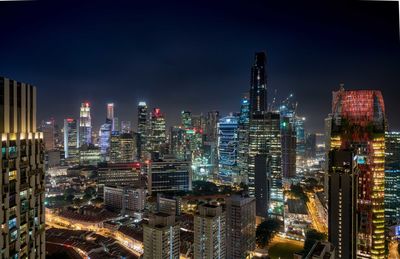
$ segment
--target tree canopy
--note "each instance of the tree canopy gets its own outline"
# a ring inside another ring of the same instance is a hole
[[[262,248],[263,248],[267,247],[270,242],[277,232],[279,230],[281,223],[279,220],[275,219],[267,219],[267,220],[258,225],[256,231],[256,241],[257,247]]]

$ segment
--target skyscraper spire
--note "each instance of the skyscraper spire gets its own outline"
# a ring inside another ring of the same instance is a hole
[[[251,70],[250,95],[250,110],[252,115],[257,114],[263,113],[267,111],[267,100],[266,77],[266,73],[265,69],[266,61],[266,54],[263,52],[257,52],[255,55],[255,60]]]

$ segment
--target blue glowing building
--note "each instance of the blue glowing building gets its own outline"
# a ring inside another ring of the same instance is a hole
[[[100,153],[103,161],[109,161],[109,157],[111,136],[112,126],[113,128],[112,122],[111,120],[107,120],[107,122],[101,125],[99,133],[99,141]]]
[[[239,172],[237,164],[238,144],[238,117],[236,116],[230,115],[220,119],[218,123],[218,150],[219,172],[219,177],[222,182],[229,183],[239,183]]]

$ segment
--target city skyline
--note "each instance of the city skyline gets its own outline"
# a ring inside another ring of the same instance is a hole
[[[140,101],[146,101],[150,107],[160,107],[167,116],[167,126],[178,124],[180,110],[190,110],[196,114],[216,109],[223,115],[240,110],[240,95],[248,89],[252,53],[259,51],[267,51],[267,59],[269,102],[273,97],[276,88],[279,101],[293,93],[299,103],[298,110],[308,118],[306,125],[311,131],[322,131],[324,115],[329,112],[329,105],[324,105],[323,100],[329,100],[331,92],[335,90],[340,82],[344,82],[346,87],[354,89],[381,89],[388,107],[389,128],[400,129],[400,122],[391,111],[395,110],[397,94],[395,90],[397,85],[400,55],[398,46],[397,9],[394,2],[388,3],[349,1],[294,3],[289,5],[270,2],[232,3],[225,9],[225,3],[186,3],[174,2],[154,5],[118,2],[109,10],[108,2],[98,2],[94,7],[89,3],[82,3],[79,9],[66,2],[32,1],[34,2],[2,3],[0,28],[7,35],[22,43],[0,42],[1,70],[3,76],[31,82],[40,86],[40,97],[38,101],[38,120],[55,117],[59,124],[67,116],[77,117],[76,105],[88,100],[93,106],[92,115],[96,129],[104,122],[104,104],[114,101],[116,115],[121,120],[136,121],[136,104]],[[60,97],[59,88],[66,89]],[[201,98],[192,101],[200,93]],[[309,99],[310,95],[321,97]],[[18,14],[19,20],[13,19]],[[172,104],[179,102],[179,107]]]
[[[1,135],[0,178],[1,258],[128,258],[241,259],[246,258],[297,259],[400,258],[400,119],[397,115],[400,93],[397,89],[400,81],[399,1],[328,0],[288,1],[164,1],[140,2],[124,0],[112,1],[0,1],[0,130]]]

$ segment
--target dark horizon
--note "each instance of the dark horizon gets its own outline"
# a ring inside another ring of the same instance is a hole
[[[322,131],[325,118],[331,110],[331,91],[339,89],[339,83],[344,82],[346,89],[381,89],[385,100],[388,122],[391,130],[400,129],[400,119],[395,116],[400,92],[395,90],[400,78],[400,54],[398,28],[398,9],[395,2],[340,1],[310,1],[303,3],[288,1],[284,3],[253,1],[249,2],[227,1],[216,3],[209,1],[183,1],[135,3],[126,1],[101,1],[95,2],[64,1],[0,2],[0,27],[2,34],[0,45],[0,75],[33,84],[38,89],[38,121],[54,117],[60,125],[63,118],[70,116],[77,118],[81,101],[89,101],[92,105],[92,117],[96,128],[106,120],[106,102],[114,102],[117,117],[121,120],[131,120],[136,129],[136,108],[139,101],[146,101],[149,107],[159,107],[165,114],[169,126],[178,123],[181,110],[190,110],[196,114],[217,109],[222,116],[239,110],[241,94],[250,89],[250,72],[255,52],[267,51],[267,86],[269,103],[273,97],[276,88],[278,101],[293,93],[298,103],[298,114],[307,117],[306,127],[311,131]]]

